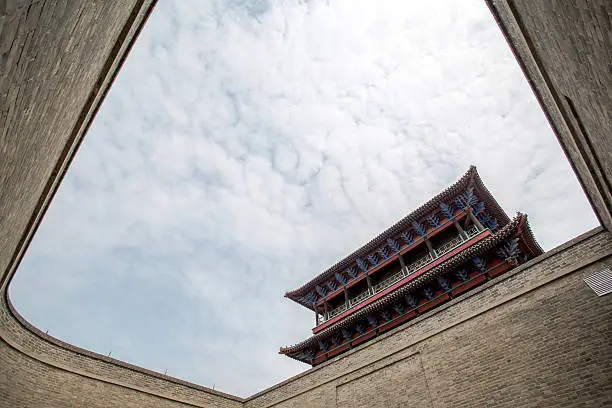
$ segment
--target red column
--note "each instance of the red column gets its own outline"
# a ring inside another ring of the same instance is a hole
[[[483,226],[477,218],[477,217],[474,216],[471,209],[470,209],[468,213],[469,216],[473,223],[477,226],[480,231],[484,230],[484,228]]]

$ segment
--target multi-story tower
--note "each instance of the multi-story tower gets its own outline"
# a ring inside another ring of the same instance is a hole
[[[519,213],[511,220],[484,186],[473,165],[459,181],[411,213],[369,242],[298,289],[284,295],[314,312],[315,326],[311,337],[295,345],[281,348],[280,353],[313,365],[317,365],[390,329],[408,321],[541,254],[542,250],[533,236],[525,215]]]

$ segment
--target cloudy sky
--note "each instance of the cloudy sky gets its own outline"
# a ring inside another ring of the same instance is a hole
[[[223,391],[246,396],[304,370],[307,366],[277,354],[279,346],[296,343],[309,335],[314,314],[282,297],[285,291],[301,285],[460,177],[471,163],[477,165],[483,180],[511,216],[517,211],[527,212],[536,236],[546,250],[596,226],[596,220],[524,77],[483,1],[298,1],[250,0],[160,1],[122,70],[46,216],[12,284],[11,295],[18,310],[37,327],[78,346]]]

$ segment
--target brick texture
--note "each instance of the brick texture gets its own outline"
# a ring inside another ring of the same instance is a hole
[[[611,263],[612,241],[610,232],[600,232],[580,242],[572,242],[506,274],[368,343],[269,389],[257,394],[246,401],[246,407],[292,406],[319,407],[319,401],[337,400],[337,406],[347,407],[386,406],[392,407],[425,406],[447,407],[502,406],[597,407],[612,403],[612,296],[598,298],[582,280],[583,275]],[[307,404],[309,392],[317,396],[312,404]]]
[[[129,48],[151,9],[154,0],[82,1],[51,0],[14,0],[0,2],[0,355],[0,407],[11,407],[206,406],[241,406],[241,399],[213,392],[207,389],[152,373],[58,342],[31,327],[12,314],[6,299],[8,283],[20,257],[62,173],[66,167]]]
[[[242,403],[227,404],[221,398],[211,400],[204,404],[193,405],[179,402],[105,382],[84,377],[74,373],[49,366],[26,356],[11,348],[6,343],[0,342],[0,366],[4,367],[0,372],[0,406],[9,408],[70,407],[81,407],[103,408],[114,407],[129,408],[152,407],[176,408],[181,407],[223,407],[242,406]]]
[[[486,0],[536,94],[602,225],[612,231],[612,139],[609,134],[612,123],[612,85],[609,50],[612,46],[611,25],[612,3],[605,0],[574,1],[554,0],[543,2],[524,0]]]
[[[368,407],[380,407],[391,406],[400,407],[407,406],[428,407],[432,406],[428,388],[427,380],[419,354],[414,354],[372,371],[364,375],[342,382],[341,380],[336,387],[336,407],[341,408]]]
[[[0,407],[232,407],[396,407],[413,406],[454,407],[492,406],[575,407],[602,407],[612,403],[612,296],[597,297],[583,281],[583,276],[612,263],[612,233],[597,229],[485,284],[416,319],[348,352],[245,400],[149,371],[63,343],[46,335],[23,321],[3,298],[0,318]]]
[[[136,406],[165,407],[183,406],[206,407],[233,407],[242,406],[243,399],[148,370],[76,347],[49,336],[27,323],[13,308],[7,298],[3,295],[0,310],[0,407],[33,406],[89,407]],[[57,405],[46,405],[47,401],[57,401]],[[68,400],[64,394],[75,397]],[[67,387],[56,387],[64,383]],[[83,405],[83,401],[88,401],[88,405]]]
[[[11,262],[21,249],[23,235],[28,231],[31,217],[39,211],[40,200],[46,198],[52,183],[81,137],[110,83],[131,39],[142,24],[152,1],[121,0],[116,2],[51,0],[47,1],[0,1],[0,184],[2,191],[0,195],[0,286],[6,281],[12,267]]]

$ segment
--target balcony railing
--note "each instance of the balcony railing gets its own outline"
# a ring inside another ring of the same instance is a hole
[[[347,310],[348,308],[346,303],[343,304],[328,312],[328,320]]]
[[[319,319],[317,319],[317,326],[333,318],[347,310],[363,302],[376,294],[381,292],[399,281],[407,277],[437,259],[441,257],[472,238],[486,231],[486,229],[480,230],[475,226],[465,231],[467,237],[460,235],[446,242],[434,249],[433,254],[428,254],[412,262],[408,265],[369,288],[341,305],[333,309]]]
[[[474,226],[469,229],[465,231],[467,235],[468,239],[469,239],[473,237],[484,231],[479,230],[476,226]]]
[[[436,253],[444,254],[456,247],[465,241],[461,236],[458,236],[444,243],[437,248],[435,249]]]

